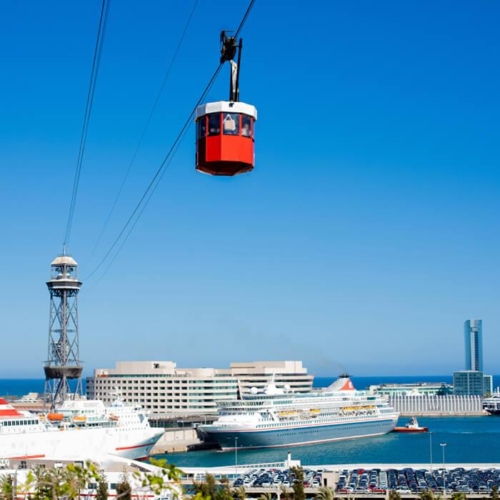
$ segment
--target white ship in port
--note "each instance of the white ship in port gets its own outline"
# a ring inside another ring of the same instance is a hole
[[[118,400],[107,407],[99,400],[73,400],[64,402],[56,412],[38,415],[27,411],[17,410],[4,399],[0,398],[0,459],[25,459],[74,460],[99,459],[109,454],[131,459],[145,458],[163,434],[163,429],[156,429],[151,427],[145,411],[139,406],[126,405]]]
[[[255,389],[241,400],[218,402],[218,418],[213,424],[196,427],[199,437],[206,442],[215,442],[223,450],[278,447],[310,444],[380,435],[390,432],[395,428],[399,415],[393,408],[389,406],[387,400],[364,391],[356,391],[348,375],[341,375],[332,385],[324,389],[302,394],[294,394],[289,392],[288,388],[277,388],[273,380],[261,394]]]

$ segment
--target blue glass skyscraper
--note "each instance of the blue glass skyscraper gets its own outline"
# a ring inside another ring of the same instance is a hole
[[[482,320],[467,320],[464,324],[465,346],[465,350],[466,370],[475,371],[483,371],[482,334]]]

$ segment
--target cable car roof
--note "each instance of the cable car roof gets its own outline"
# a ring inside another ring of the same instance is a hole
[[[196,108],[195,116],[195,120],[202,116],[207,114],[220,112],[239,113],[251,116],[257,121],[257,109],[252,105],[247,104],[242,102],[236,102],[220,101],[218,102],[206,103]]]

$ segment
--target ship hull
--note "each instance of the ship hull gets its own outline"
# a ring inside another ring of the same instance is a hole
[[[500,409],[491,409],[485,408],[485,410],[489,415],[494,416],[500,416]]]
[[[402,433],[427,433],[428,431],[428,427],[418,428],[417,428],[396,427],[393,432]]]
[[[226,426],[201,426],[197,428],[200,438],[207,442],[214,442],[224,451],[234,450],[236,446],[240,449],[289,447],[359,438],[388,434],[396,427],[397,417],[389,418],[328,424],[300,425],[277,429],[251,429],[233,428]]]
[[[51,460],[71,460],[98,459],[108,454],[114,455],[130,459],[139,459],[147,457],[154,446],[163,434],[162,430],[152,428],[132,430],[118,428],[112,429],[108,428],[82,429],[74,428],[65,430],[53,430],[35,432],[4,434],[0,433],[0,453],[2,458],[19,459],[39,459],[43,458]]]

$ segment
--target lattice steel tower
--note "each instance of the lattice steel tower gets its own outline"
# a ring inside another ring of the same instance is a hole
[[[50,305],[48,351],[48,357],[44,367],[45,375],[45,401],[53,408],[66,399],[72,399],[82,395],[82,382],[81,377],[83,368],[80,362],[78,316],[78,303],[77,299],[82,282],[77,279],[78,264],[70,255],[63,255],[56,258],[51,264],[51,278],[47,283],[50,294]],[[76,381],[73,391],[69,383],[70,379]]]

